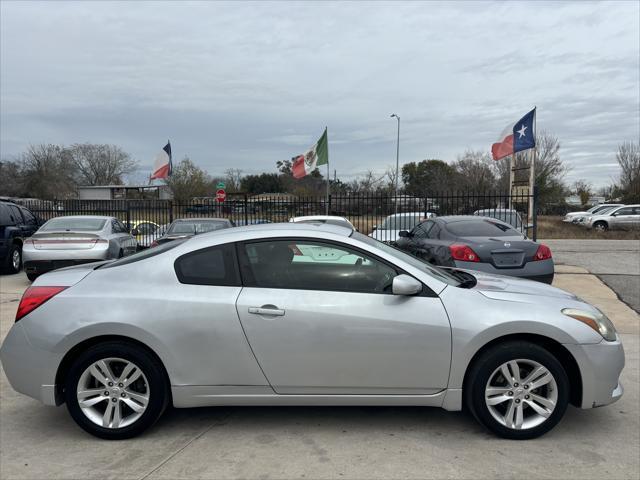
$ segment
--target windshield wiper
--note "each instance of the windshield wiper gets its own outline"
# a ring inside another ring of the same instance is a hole
[[[456,285],[460,288],[467,288],[465,289],[471,288],[475,286],[477,282],[476,278],[472,275],[465,272],[460,271],[456,270],[450,270],[450,273],[455,277],[460,280],[460,284]]]

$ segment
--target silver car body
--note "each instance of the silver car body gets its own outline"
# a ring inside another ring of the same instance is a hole
[[[127,230],[124,224],[114,217],[106,216],[66,216],[53,218],[45,223],[40,228],[23,247],[23,259],[26,272],[40,274],[57,268],[77,264],[117,258],[135,253],[137,248],[137,241]],[[97,228],[64,228],[64,222],[72,222],[77,225],[102,224]],[[56,225],[63,225],[59,229]]]
[[[598,229],[598,224],[602,224],[607,225],[605,229],[618,230],[625,230],[640,229],[640,205],[636,204],[634,205],[625,205],[615,208],[606,210],[601,214],[592,215],[587,217],[583,225],[589,229],[594,228]]]
[[[373,231],[368,236],[372,238],[387,243],[395,242],[398,238],[399,232],[403,230],[410,230],[421,221],[426,219],[435,217],[435,214],[431,212],[406,212],[390,215],[379,225],[375,226]]]
[[[580,220],[582,218],[594,215],[603,212],[607,209],[621,206],[624,204],[600,204],[592,207],[586,211],[571,212],[567,213],[563,219],[563,222],[570,223],[578,223]]]
[[[193,237],[158,255],[108,268],[86,265],[54,271],[38,279],[33,285],[70,286],[13,325],[0,350],[0,358],[10,383],[18,391],[50,405],[60,405],[60,371],[64,357],[76,349],[107,336],[127,338],[148,346],[167,369],[174,407],[221,405],[410,405],[438,406],[450,410],[461,410],[464,376],[475,354],[488,343],[512,335],[534,335],[545,338],[571,354],[578,367],[583,390],[577,402],[584,409],[617,401],[623,391],[618,379],[625,362],[621,340],[607,341],[590,327],[561,313],[565,307],[595,312],[595,308],[571,294],[536,282],[472,272],[478,281],[474,288],[458,288],[443,274],[408,255],[340,226],[308,224],[270,224],[222,230]],[[329,291],[184,284],[178,280],[173,263],[185,254],[218,245],[246,241],[272,242],[277,239],[328,242],[346,249],[355,249],[399,269],[423,283],[426,291],[417,296]]]
[[[311,216],[305,216],[293,217],[289,219],[289,222],[294,223],[319,223],[336,225],[340,225],[355,230],[355,228],[351,222],[345,217],[340,216],[322,215],[313,215]]]

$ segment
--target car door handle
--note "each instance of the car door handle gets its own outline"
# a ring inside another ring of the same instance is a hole
[[[282,309],[272,308],[252,307],[248,307],[248,312],[252,314],[272,316],[284,316],[286,311]]]

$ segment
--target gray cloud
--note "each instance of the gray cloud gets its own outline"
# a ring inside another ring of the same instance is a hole
[[[7,156],[21,152],[28,143],[110,142],[121,145],[141,162],[141,169],[150,169],[156,152],[170,137],[176,158],[187,155],[215,175],[233,166],[251,172],[275,169],[275,161],[294,156],[315,141],[328,125],[331,163],[340,176],[353,176],[370,168],[381,171],[395,163],[395,112],[402,117],[401,160],[405,162],[437,157],[452,161],[466,149],[488,150],[505,126],[538,105],[538,127],[557,134],[562,144],[561,154],[572,168],[568,181],[583,177],[599,186],[616,175],[615,150],[619,142],[638,139],[640,98],[639,4],[635,2],[583,3],[398,2],[309,3],[260,2],[232,3],[109,2],[73,3],[1,2],[0,7],[0,154]]]

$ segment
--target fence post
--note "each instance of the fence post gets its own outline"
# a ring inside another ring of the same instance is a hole
[[[131,231],[131,226],[130,209],[129,200],[125,200],[126,208],[126,220],[128,229]]]
[[[169,223],[172,223],[173,221],[173,202],[170,198],[170,200],[168,200],[169,214]]]
[[[243,207],[244,212],[245,226],[248,225],[248,197],[247,193],[245,193],[243,194],[244,204],[244,209]]]
[[[332,194],[329,194],[327,198],[327,215],[331,215],[331,204]]]
[[[538,198],[538,188],[535,184],[533,187],[533,197],[532,208],[533,212],[531,212],[532,216],[533,228],[533,241],[537,241],[537,220]]]

